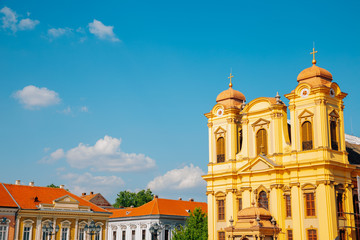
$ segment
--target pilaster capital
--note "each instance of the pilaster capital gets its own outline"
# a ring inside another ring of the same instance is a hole
[[[298,182],[291,182],[293,183],[289,183],[290,188],[291,187],[295,186],[296,187],[300,187],[300,183]]]
[[[236,193],[237,191],[237,189],[231,188],[227,189],[226,188],[226,193],[232,192],[230,193]]]
[[[284,184],[272,184],[271,186],[270,184],[270,189],[276,188],[274,189],[279,189],[283,188]]]
[[[240,190],[243,191],[247,191],[245,190],[252,191],[252,187],[241,187]]]
[[[228,124],[232,123],[233,124],[237,122],[237,119],[235,118],[227,118],[227,122]]]
[[[328,185],[334,185],[334,181],[332,180],[317,180],[316,183],[317,186],[321,184]]]
[[[325,104],[327,103],[327,100],[323,99],[316,99],[315,102],[316,105]]]
[[[297,107],[293,104],[291,105],[289,105],[289,110],[293,110]]]
[[[249,122],[249,120],[247,119],[243,119],[242,121],[241,119],[241,124],[248,124]]]
[[[271,113],[271,118],[279,118],[283,117],[283,114],[281,113],[273,113],[272,115]]]
[[[214,195],[214,191],[206,191],[206,195]]]

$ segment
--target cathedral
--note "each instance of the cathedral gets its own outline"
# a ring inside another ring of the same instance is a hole
[[[285,105],[278,94],[274,97],[259,97],[247,103],[245,95],[232,87],[231,74],[229,88],[218,95],[216,99],[217,104],[205,115],[208,119],[209,153],[208,173],[203,178],[207,182],[208,224],[209,240],[268,240],[272,239],[287,240],[337,240],[359,239],[359,212],[356,176],[360,174],[360,169],[356,164],[349,162],[345,139],[344,124],[344,99],[347,95],[334,80],[330,72],[316,65],[314,49],[312,66],[300,72],[297,78],[297,87],[284,96],[289,100],[289,106]]]

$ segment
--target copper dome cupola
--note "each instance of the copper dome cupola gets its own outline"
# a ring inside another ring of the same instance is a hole
[[[217,96],[216,101],[217,103],[222,104],[226,107],[240,107],[242,103],[244,103],[246,100],[245,96],[239,91],[233,89],[232,87],[232,83],[231,79],[233,76],[231,73],[229,78],[230,80],[229,87],[230,88],[222,92]]]

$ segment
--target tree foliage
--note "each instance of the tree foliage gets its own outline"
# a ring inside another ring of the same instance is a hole
[[[173,240],[207,240],[208,238],[208,225],[206,213],[202,212],[201,208],[195,208],[193,212],[191,212],[189,217],[186,222],[185,227],[180,226],[180,229],[177,229],[173,231]]]
[[[135,192],[125,191],[121,191],[118,195],[117,193],[117,197],[113,206],[118,208],[121,207],[132,207],[130,206],[136,207],[140,206],[144,204],[153,200],[153,196],[154,196],[150,189],[146,189],[148,190],[142,190],[136,193]]]
[[[58,186],[52,183],[52,184],[45,186],[47,187],[56,188],[60,188],[60,186]]]

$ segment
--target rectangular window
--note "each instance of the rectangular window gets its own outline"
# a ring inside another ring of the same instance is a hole
[[[84,234],[84,228],[80,228],[79,231],[79,240],[84,240],[84,236],[85,232]]]
[[[239,198],[238,201],[238,211],[242,210],[242,198]]]
[[[67,240],[68,238],[68,230],[70,229],[66,228],[62,228],[61,235],[61,240]]]
[[[126,240],[126,231],[122,231],[122,240]]]
[[[165,240],[169,240],[169,231],[167,228],[165,231]]]
[[[346,240],[345,235],[345,230],[341,229],[343,230],[339,230],[339,240]]]
[[[314,193],[307,193],[305,194],[306,206],[306,216],[315,216],[315,198]]]
[[[29,227],[24,227],[23,238],[23,240],[30,240],[30,232],[31,228]]]
[[[225,232],[218,232],[218,240],[225,240]]]
[[[286,209],[286,217],[291,217],[292,213],[291,215],[291,199],[290,195],[285,195]]]
[[[42,238],[44,240],[49,240],[49,234],[47,232],[43,231]],[[0,240],[2,240],[1,237]]]
[[[309,229],[308,231],[307,229],[308,236],[308,240],[317,240],[317,233],[315,229]]]
[[[1,226],[0,224],[0,240],[8,240],[6,238],[7,230],[7,226]]]
[[[344,217],[343,201],[343,195],[342,193],[338,193],[337,196],[337,200],[336,198],[337,204],[337,216],[340,217]]]
[[[291,230],[287,230],[287,240],[293,240],[293,231]]]
[[[224,220],[225,218],[225,209],[224,200],[218,200],[218,220]]]
[[[101,232],[97,233],[95,235],[95,240],[100,240],[100,236]]]
[[[132,230],[132,240],[135,240],[135,230]]]
[[[144,228],[142,231],[142,240],[146,240],[146,231]]]
[[[116,240],[116,231],[113,231],[113,240]]]

